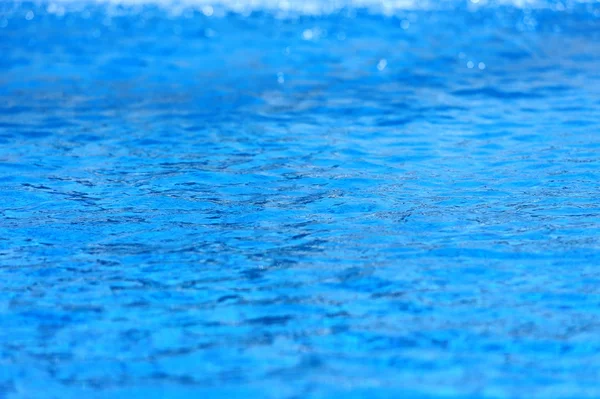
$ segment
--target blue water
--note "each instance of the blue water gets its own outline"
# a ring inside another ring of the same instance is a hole
[[[600,392],[600,2],[468,2],[296,1],[162,2],[0,2],[0,398],[599,398]]]

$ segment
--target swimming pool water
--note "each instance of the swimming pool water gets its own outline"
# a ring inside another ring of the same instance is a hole
[[[600,2],[540,2],[281,1],[160,2],[131,0],[123,2],[0,2],[0,398],[189,397],[224,398],[598,398],[600,387]]]

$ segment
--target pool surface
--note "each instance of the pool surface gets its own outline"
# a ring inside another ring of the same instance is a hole
[[[443,1],[323,0],[49,1],[0,3],[0,399],[8,398],[525,398],[600,398],[600,1]]]

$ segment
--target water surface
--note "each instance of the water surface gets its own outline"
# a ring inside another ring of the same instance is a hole
[[[183,3],[133,2],[2,2],[0,13],[0,398],[154,397],[373,398],[589,398],[600,397],[600,3],[594,2],[389,2],[257,2],[197,1]]]

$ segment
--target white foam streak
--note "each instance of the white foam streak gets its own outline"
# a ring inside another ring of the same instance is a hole
[[[565,0],[561,1],[553,0],[42,0],[42,2],[53,4],[60,4],[64,6],[75,5],[81,7],[82,3],[130,7],[149,5],[162,7],[168,10],[179,10],[186,9],[230,11],[244,13],[259,11],[299,14],[304,15],[318,15],[329,14],[344,9],[366,9],[375,13],[391,14],[404,10],[417,10],[443,8],[464,5],[477,8],[478,7],[511,6],[518,8],[548,8],[557,9],[557,5],[564,9],[576,4],[587,3],[593,3],[600,4],[600,0]]]

